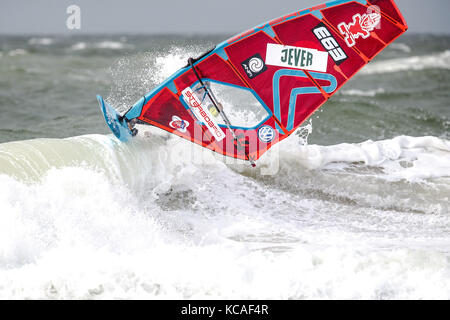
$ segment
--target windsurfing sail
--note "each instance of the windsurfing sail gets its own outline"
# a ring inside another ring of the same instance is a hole
[[[109,126],[118,138],[125,141],[131,138],[130,120],[158,127],[223,155],[254,162],[270,148],[290,135],[363,67],[385,48],[407,30],[407,25],[394,0],[336,0],[287,15],[258,26],[223,42],[197,59],[190,59],[188,64],[142,98],[122,116],[118,115],[102,98],[98,97]],[[240,119],[229,119],[230,99],[242,97],[241,110],[253,112],[252,123],[237,123]]]

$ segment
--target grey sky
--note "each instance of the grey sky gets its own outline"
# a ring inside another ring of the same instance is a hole
[[[325,2],[321,0],[227,0],[223,1],[213,0],[152,0],[125,0],[121,1],[104,0],[0,0],[0,34],[72,34],[87,33],[91,34],[100,33],[136,33],[149,34],[166,33],[183,33],[187,34],[202,33],[238,33],[263,22],[281,16],[285,14]],[[448,16],[450,9],[450,0],[396,0],[409,25],[411,33],[450,33],[450,20]],[[77,4],[81,9],[81,30],[74,31],[66,29],[66,20],[68,16],[65,9],[72,4]]]

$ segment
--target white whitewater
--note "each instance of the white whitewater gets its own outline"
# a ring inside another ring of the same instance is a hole
[[[431,137],[399,137],[390,140],[331,146],[300,145],[297,136],[287,139],[262,158],[256,171],[240,164],[227,165],[221,157],[181,139],[154,132],[150,138],[141,138],[128,145],[121,144],[112,136],[93,135],[62,139],[41,139],[0,144],[0,298],[108,299],[113,298],[188,298],[335,299],[379,299],[450,298],[450,242],[449,238],[450,152],[449,142]],[[277,168],[273,163],[279,160],[277,175],[260,175],[262,168]]]

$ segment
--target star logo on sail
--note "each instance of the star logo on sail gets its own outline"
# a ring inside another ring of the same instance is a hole
[[[346,44],[350,47],[356,46],[356,40],[361,37],[361,38],[366,39],[370,37],[370,33],[379,25],[381,20],[381,15],[377,12],[373,13],[365,14],[362,15],[358,13],[353,16],[353,21],[347,24],[348,23],[343,22],[338,25],[338,28],[342,35],[344,35]]]
[[[183,133],[185,133],[189,125],[189,122],[185,120],[183,120],[177,116],[172,116],[172,120],[169,124],[171,128],[175,129],[180,132]]]

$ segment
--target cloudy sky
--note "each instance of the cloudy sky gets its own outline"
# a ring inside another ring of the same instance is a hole
[[[264,22],[291,12],[316,5],[325,2],[321,0],[229,0],[223,1],[213,0],[69,0],[0,0],[0,34],[48,34],[87,33],[91,34],[100,33],[140,33],[144,34],[175,33],[193,34],[204,33],[237,33]],[[443,33],[450,34],[450,20],[448,16],[450,9],[450,0],[396,0],[409,25],[411,33]],[[69,16],[66,12],[68,6],[74,4],[81,8],[81,30],[69,30],[66,26],[66,21]]]

